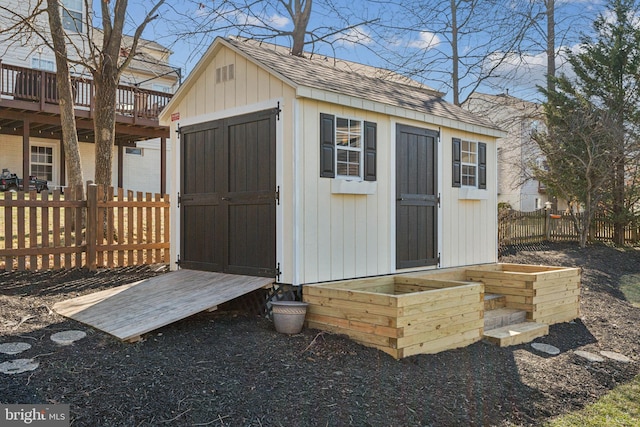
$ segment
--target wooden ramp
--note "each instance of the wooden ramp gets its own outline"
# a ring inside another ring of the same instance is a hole
[[[56,303],[53,308],[59,314],[91,326],[127,341],[136,341],[143,334],[205,310],[212,309],[221,304],[260,288],[267,286],[274,282],[274,278],[269,278],[235,275],[192,270],[179,270],[137,282]]]

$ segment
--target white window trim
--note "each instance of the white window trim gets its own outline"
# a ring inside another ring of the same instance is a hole
[[[459,200],[489,200],[489,194],[486,190],[477,188],[475,187],[467,186],[459,188],[458,197]]]
[[[53,72],[55,71],[55,61],[52,59],[48,57],[41,57],[39,53],[38,56],[32,56],[31,61],[31,67],[35,69]],[[43,63],[47,63],[47,65],[52,65],[49,67],[43,67],[42,65]]]
[[[165,93],[173,93],[172,86],[163,84],[159,84],[156,83],[152,84],[152,90]]]
[[[334,130],[335,152],[334,166],[335,168],[335,179],[351,181],[364,181],[364,132],[365,120],[360,118],[341,115],[334,115]],[[352,121],[356,121],[360,123],[360,148],[347,147],[338,144],[338,120],[341,119]],[[338,152],[339,150],[359,152],[359,176],[345,175],[340,175],[338,172]]]
[[[82,2],[80,2],[80,9],[75,9],[67,5],[64,0],[62,0],[60,5],[61,7],[61,15],[63,27],[65,31],[69,31],[77,33],[83,32],[85,24],[84,19],[84,7]],[[68,13],[74,23],[75,19],[72,13],[80,13],[80,28],[75,28],[78,26],[74,26],[71,28],[66,28],[64,25],[64,14]]]
[[[50,143],[37,141],[31,141],[29,145],[29,175],[31,175],[31,168],[32,164],[31,159],[31,147],[44,147],[52,149],[52,180],[48,181],[49,184],[54,184],[59,182],[59,162],[58,145]]]
[[[478,145],[478,141],[462,139],[460,148],[461,154],[461,187],[468,188],[477,189],[479,184],[478,180],[479,158]],[[464,179],[465,175],[463,172],[465,166],[470,166],[474,167],[474,185],[464,184]],[[475,163],[465,162],[463,161],[464,153],[472,153],[475,157]],[[474,151],[466,151],[462,148],[465,142],[469,143],[474,145],[475,149]]]
[[[144,156],[144,149],[140,147],[125,147],[125,154],[129,156],[133,156],[140,157]],[[132,151],[139,150],[139,152],[134,152]]]

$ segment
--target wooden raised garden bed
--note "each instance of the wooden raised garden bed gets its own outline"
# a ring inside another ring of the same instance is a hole
[[[385,276],[385,277],[335,282],[304,287],[304,301],[309,303],[306,320],[309,327],[341,333],[362,344],[375,347],[397,358],[423,353],[432,353],[468,345],[482,339],[483,317],[483,284],[415,277]]]
[[[352,339],[365,345],[375,347],[398,359],[416,354],[433,353],[469,345],[483,338],[484,328],[485,293],[501,295],[506,302],[506,309],[525,310],[527,322],[536,322],[549,325],[576,319],[579,315],[580,269],[571,268],[510,264],[488,264],[389,276],[340,281],[304,286],[303,300],[309,303],[306,320],[309,327],[348,335]],[[499,345],[508,345],[525,341],[515,339]]]
[[[508,307],[520,309],[527,311],[527,320],[545,323],[549,325],[573,320],[580,316],[580,268],[575,268],[512,264],[493,264],[476,269],[470,268],[465,269],[466,279],[472,281],[482,281],[485,285],[485,292],[495,294],[505,295]]]

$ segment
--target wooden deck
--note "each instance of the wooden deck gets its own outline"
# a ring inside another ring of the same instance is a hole
[[[148,279],[57,303],[53,308],[59,314],[86,324],[108,333],[126,341],[137,341],[143,334],[205,310],[212,309],[221,304],[260,288],[270,285],[275,280],[268,278],[225,274],[192,270],[179,270]]]

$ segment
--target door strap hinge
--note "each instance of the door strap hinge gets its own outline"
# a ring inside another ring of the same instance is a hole
[[[441,254],[439,251],[437,259],[437,266],[440,267],[441,267]]]
[[[275,195],[275,199],[277,203],[277,205],[280,205],[280,187],[278,186],[277,185]]]
[[[180,253],[179,255],[178,253],[177,258],[176,262],[175,262],[179,269],[181,265]]]
[[[181,201],[181,197],[180,192],[178,192],[177,199],[177,207],[180,208]]]
[[[441,206],[441,195],[439,192],[437,198],[437,203],[439,209]]]
[[[278,261],[276,268],[276,273],[275,278],[276,276],[276,281],[279,281],[282,273],[280,268],[280,264]]]
[[[276,117],[279,122],[280,119],[280,114],[282,110],[281,110],[280,106],[280,102],[278,100],[276,110],[275,109],[276,114]]]

